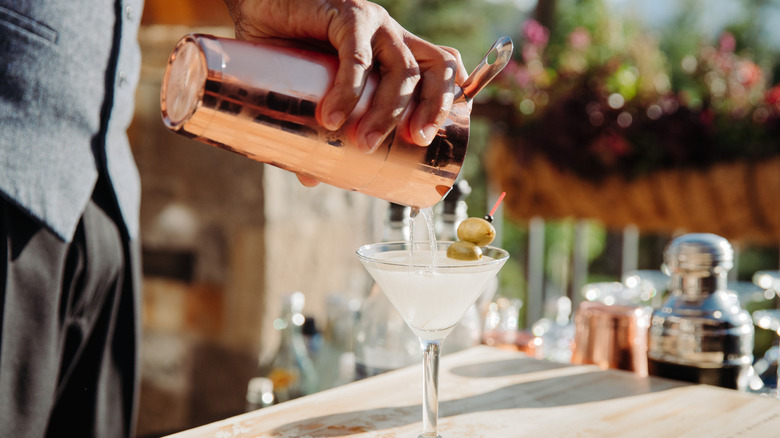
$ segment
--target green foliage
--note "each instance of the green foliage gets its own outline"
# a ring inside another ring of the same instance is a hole
[[[427,40],[437,44],[455,48],[460,52],[465,66],[470,70],[480,61],[497,37],[501,35],[496,33],[505,25],[508,17],[518,18],[518,12],[508,3],[491,3],[484,0],[375,0],[394,18],[409,31]]]
[[[742,14],[730,29],[738,33],[724,32],[712,41],[695,26],[702,3],[689,1],[668,31],[661,34],[647,30],[637,21],[609,13],[603,0],[560,0],[552,31],[534,20],[527,20],[516,38],[517,56],[494,82],[495,101],[512,104],[516,114],[510,122],[511,135],[516,142],[518,161],[536,154],[544,155],[552,164],[596,182],[608,174],[619,174],[629,179],[660,169],[705,167],[716,163],[737,160],[760,160],[780,153],[780,85],[769,82],[772,57],[756,42],[757,34],[749,24],[755,21],[757,12]]]
[[[701,32],[701,18],[707,14],[708,0],[680,0],[681,12],[663,28],[650,31],[637,22],[614,15],[601,0],[557,0],[557,10],[543,44],[536,41],[536,56],[520,60],[529,42],[523,32],[527,17],[509,1],[463,0],[375,0],[408,30],[434,43],[458,48],[469,71],[476,65],[499,35],[512,36],[519,65],[527,70],[508,73],[528,73],[523,87],[509,81],[494,89],[497,100],[514,102],[521,117],[516,120],[519,136],[565,166],[567,162],[587,176],[596,177],[615,167],[634,176],[704,156],[717,149],[721,158],[733,158],[745,153],[759,156],[778,143],[772,132],[746,118],[736,118],[733,110],[746,102],[735,100],[737,87],[723,95],[713,95],[712,83],[704,80],[706,75],[726,80],[728,75],[707,59],[734,65],[758,66],[766,73],[767,85],[778,82],[771,69],[778,56],[762,44],[761,30],[754,24],[760,20],[762,7],[773,0],[745,0],[742,13],[725,29],[734,39],[734,50],[725,51]],[[527,301],[528,230],[526,224],[505,220],[500,234],[501,244],[512,256],[500,273],[500,294]],[[462,175],[473,188],[467,200],[471,217],[487,214],[489,189],[483,161],[490,135],[491,124],[472,119],[471,137]],[[569,258],[574,244],[574,221],[548,221],[545,228],[545,274],[549,277]],[[744,251],[739,269],[741,280],[755,270],[777,265],[777,249]],[[592,263],[614,255],[605,253],[607,230],[597,222],[587,223],[587,259]],[[640,256],[640,268],[656,269],[660,266],[663,246],[669,236],[661,236],[654,240],[644,236],[640,247],[651,250]],[[591,272],[587,281],[616,280],[613,272]],[[626,101],[623,107],[611,109],[606,98],[617,93]],[[633,123],[627,128],[617,125],[617,116],[624,112],[632,113]],[[648,111],[653,104],[662,109],[661,119],[652,119],[659,115]],[[704,106],[716,112],[712,118],[701,117]],[[756,83],[745,97],[764,85]],[[683,68],[694,59],[694,70]],[[544,110],[558,104],[553,112]],[[539,121],[547,114],[549,122]],[[717,52],[702,50],[708,46]],[[747,102],[757,102],[753,96]]]

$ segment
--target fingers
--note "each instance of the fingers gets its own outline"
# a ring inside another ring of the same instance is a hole
[[[464,65],[460,54],[458,50],[454,48],[446,46],[439,46],[439,48],[449,53],[454,56],[456,65],[455,66],[456,70],[455,83],[459,85],[466,81],[469,74]]]
[[[339,54],[339,68],[333,85],[322,101],[319,116],[321,122],[327,129],[337,129],[354,109],[363,92],[371,70],[380,75],[369,109],[361,117],[355,132],[358,147],[365,152],[374,151],[397,125],[404,111],[410,104],[412,95],[420,77],[417,63],[414,55],[404,43],[404,30],[378,5],[360,0],[346,1],[340,3],[329,28],[329,39]]]
[[[367,0],[226,0],[236,24],[236,35],[244,39],[293,39],[328,43],[337,50],[340,63],[333,84],[318,106],[316,114],[318,122],[327,129],[338,130],[353,112],[363,93],[370,74],[378,74],[379,78],[370,107],[365,114],[361,114],[355,131],[358,147],[367,152],[375,150],[388,135],[400,125],[407,139],[422,146],[429,145],[451,108],[455,85],[465,79],[465,69],[456,50],[436,46],[409,33],[380,6]]]
[[[336,10],[328,14],[338,18],[333,20],[328,28],[328,38],[338,52],[339,66],[333,85],[322,101],[318,109],[318,117],[321,124],[328,129],[333,130],[340,128],[359,100],[367,81],[374,57],[371,42],[372,36],[378,26],[367,23],[360,26],[357,17],[351,16],[356,12],[348,8],[347,11]]]
[[[415,53],[418,60],[422,74],[419,89],[419,97],[409,123],[409,134],[414,143],[423,146],[429,145],[440,127],[446,119],[452,106],[456,84],[461,83],[468,76],[462,62],[459,53],[454,49],[443,47],[436,47],[434,52],[429,45],[415,37],[415,41],[408,43]]]
[[[393,29],[380,28],[374,38],[374,54],[380,77],[373,98],[371,107],[360,121],[357,130],[358,145],[366,152],[374,151],[381,143],[396,127],[407,109],[413,102],[413,96],[421,78],[421,71],[414,54],[405,44],[396,42],[402,37]]]
[[[456,79],[466,76],[459,54],[453,49],[439,47],[412,35],[391,18],[384,9],[372,3],[358,0],[348,1],[339,4],[351,4],[352,8],[339,8],[330,26],[329,39],[339,53],[340,64],[334,85],[325,97],[320,107],[319,118],[323,126],[332,130],[340,127],[353,110],[363,91],[371,67],[378,71],[379,79],[370,108],[360,119],[356,132],[358,147],[367,152],[373,152],[398,125],[407,111],[411,113],[408,124],[408,137],[416,144],[423,146],[430,144],[439,128],[446,118],[452,104]],[[418,98],[413,100],[417,89]]]

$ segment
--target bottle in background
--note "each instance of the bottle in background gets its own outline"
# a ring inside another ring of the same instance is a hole
[[[275,402],[275,397],[273,391],[273,382],[269,379],[265,377],[255,377],[249,380],[246,397],[246,410],[247,412],[259,409],[273,405]]]
[[[361,379],[417,363],[421,356],[419,341],[376,283],[372,282],[370,292],[361,305],[355,329],[354,345],[355,359],[355,379]],[[410,226],[409,207],[390,203],[383,232],[383,241],[408,241],[410,236]]]
[[[308,315],[304,315],[304,322],[301,327],[301,331],[306,347],[307,353],[311,360],[315,363],[323,347],[324,342],[324,338],[319,326],[313,316]]]
[[[353,349],[354,326],[359,305],[356,300],[349,300],[338,294],[332,294],[327,297],[326,306],[326,321],[322,334],[322,342],[318,354],[314,359],[314,363],[319,379],[320,389],[323,390],[354,381],[355,365],[355,357]]]
[[[302,312],[305,302],[305,297],[300,291],[284,296],[281,316],[274,321],[274,328],[280,332],[280,342],[277,352],[271,362],[266,376],[272,383],[276,402],[283,402],[316,392],[318,388],[318,378],[312,361],[308,353],[306,343],[301,330],[305,320]]]
[[[534,357],[560,363],[571,363],[572,351],[575,334],[575,327],[571,319],[572,309],[572,302],[567,296],[550,297],[545,304],[545,316],[532,324],[531,330],[534,336]]]
[[[512,350],[520,349],[519,341],[521,342],[519,330],[519,313],[522,307],[522,300],[514,298],[499,297],[494,301],[489,304],[487,310],[484,315],[483,336],[482,341],[484,344]],[[527,352],[531,345],[527,343],[524,350]]]

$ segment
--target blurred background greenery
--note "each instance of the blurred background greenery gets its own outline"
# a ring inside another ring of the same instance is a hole
[[[476,65],[496,38],[504,34],[513,37],[517,52],[524,41],[523,26],[531,19],[541,23],[549,32],[550,59],[557,57],[575,28],[589,28],[595,57],[606,58],[617,51],[641,50],[629,36],[640,32],[652,38],[660,52],[652,54],[668,73],[670,82],[683,91],[687,103],[701,102],[705,94],[684,70],[684,60],[700,51],[704,44],[716,45],[723,34],[733,35],[733,52],[749,59],[768,73],[767,84],[776,83],[779,70],[776,63],[780,34],[772,24],[780,15],[780,2],[772,0],[680,0],[540,0],[377,0],[407,29],[438,44],[458,48],[469,71]],[[587,263],[587,282],[620,280],[625,229],[607,229],[597,220],[570,219],[543,220],[544,246],[543,255],[544,287],[547,299],[560,295],[572,297],[580,292],[572,289],[572,264],[577,238],[584,247],[578,250]],[[498,128],[488,116],[472,118],[472,135],[462,176],[473,188],[467,200],[470,216],[482,216],[491,208],[498,188],[491,186],[484,168],[484,157],[490,146],[491,131]],[[512,253],[512,261],[502,271],[500,294],[527,301],[529,254],[529,221],[505,217],[499,228],[500,244]],[[754,271],[778,268],[778,241],[731,241],[738,253],[738,261],[731,280],[750,281]],[[661,233],[640,233],[635,268],[658,270],[662,263],[663,248],[679,229]],[[476,106],[496,97],[487,89],[477,98]],[[521,327],[532,324],[521,310]],[[622,27],[620,32],[611,31],[610,24],[617,22]],[[560,64],[551,64],[551,69],[562,68]]]

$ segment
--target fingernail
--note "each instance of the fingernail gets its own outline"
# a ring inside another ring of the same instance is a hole
[[[430,124],[421,129],[420,132],[421,137],[428,143],[432,142],[435,136],[438,131],[438,129],[435,125],[431,124]]]
[[[331,131],[339,129],[345,117],[344,113],[340,111],[334,111],[328,115],[325,121],[326,125],[325,127]]]
[[[363,151],[369,153],[375,151],[379,146],[383,138],[382,134],[378,132],[373,132],[366,135],[365,139],[365,143],[363,146]]]

